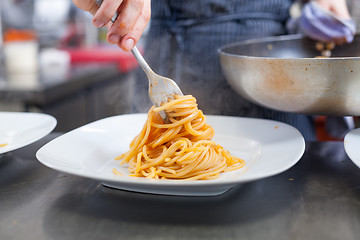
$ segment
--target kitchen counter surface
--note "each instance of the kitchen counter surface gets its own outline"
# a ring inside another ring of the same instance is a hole
[[[211,197],[183,197],[146,194],[117,190],[105,187],[97,181],[58,172],[44,166],[36,160],[35,152],[43,145],[60,134],[52,133],[39,141],[21,149],[3,155],[0,160],[0,239],[87,239],[262,239],[315,239],[319,240],[342,239],[360,239],[360,169],[352,163],[345,153],[342,142],[308,142],[304,156],[294,167],[278,175],[240,185],[219,196]]]

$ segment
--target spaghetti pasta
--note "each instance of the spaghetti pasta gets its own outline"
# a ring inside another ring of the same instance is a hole
[[[115,159],[122,160],[121,164],[128,163],[131,176],[144,177],[158,179],[175,179],[198,180],[213,179],[218,178],[220,173],[241,168],[245,165],[245,161],[237,157],[233,156],[221,146],[211,140],[215,133],[213,128],[206,121],[206,117],[197,106],[196,99],[190,95],[184,96],[175,96],[175,98],[159,107],[153,107],[149,110],[147,120],[141,132],[133,140],[130,145],[130,150]],[[165,111],[169,119],[168,123],[164,122],[159,113],[161,111]]]

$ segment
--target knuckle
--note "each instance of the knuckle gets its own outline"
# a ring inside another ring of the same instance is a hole
[[[151,12],[148,10],[144,9],[140,14],[139,18],[140,17],[144,20],[142,21],[149,22],[151,17]]]
[[[90,6],[88,10],[88,12],[89,12],[93,15],[95,15],[97,13],[98,9],[98,7],[97,6],[93,4],[93,5]]]
[[[96,13],[94,17],[94,19],[103,20],[103,21],[107,20],[107,21],[111,19],[112,18],[111,13],[107,12],[109,11],[101,10],[99,9]]]
[[[122,22],[114,24],[111,28],[110,27],[109,33],[113,34],[114,33],[122,37],[128,33],[130,29],[129,28],[127,24],[126,26],[126,24]]]
[[[141,34],[143,29],[141,28],[143,27],[141,27],[137,25],[137,26],[134,27],[133,32],[133,34],[134,32],[136,36],[137,35]]]
[[[106,19],[109,20],[113,17],[116,11],[116,9],[114,9],[114,7],[111,3],[110,1],[104,1],[101,8],[100,7],[101,12],[100,13],[101,17]]]
[[[142,13],[141,16],[145,22],[149,22],[151,17],[151,14],[147,11],[146,11]]]
[[[111,13],[113,12],[105,12],[104,14],[104,18],[109,21],[113,18],[114,14]]]
[[[144,1],[142,0],[132,0],[132,2],[131,2],[134,7],[134,8],[138,9],[142,9],[144,5]]]
[[[103,8],[111,8],[113,5],[113,1],[105,0],[104,0],[102,4],[100,5],[103,6],[105,7]]]
[[[129,33],[130,28],[129,30],[128,24],[127,26],[126,24],[122,22],[116,26],[116,31],[122,36],[126,34],[128,31]]]

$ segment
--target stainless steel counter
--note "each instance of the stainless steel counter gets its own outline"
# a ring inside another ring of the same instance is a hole
[[[0,159],[0,239],[87,239],[253,239],[318,239],[359,239],[360,233],[360,169],[353,164],[345,154],[342,142],[307,142],[306,152],[297,165],[282,174],[238,186],[222,195],[214,197],[181,197],[145,194],[116,190],[102,186],[99,182],[54,171],[44,166],[36,160],[35,153],[41,146],[58,135],[54,133],[29,146],[4,155]]]

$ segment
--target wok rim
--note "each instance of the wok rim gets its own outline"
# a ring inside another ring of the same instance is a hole
[[[320,58],[310,57],[298,57],[300,58],[288,57],[281,58],[273,57],[264,57],[248,55],[242,55],[230,53],[226,52],[225,50],[232,47],[239,46],[249,45],[254,44],[271,42],[278,41],[285,41],[305,39],[311,39],[302,34],[293,34],[289,35],[283,35],[258,38],[234,42],[224,45],[217,49],[218,54],[221,56],[240,58],[249,59],[255,59],[282,60],[303,61],[301,60],[312,61],[324,61],[347,60],[360,60],[360,56],[358,57],[324,57]]]

